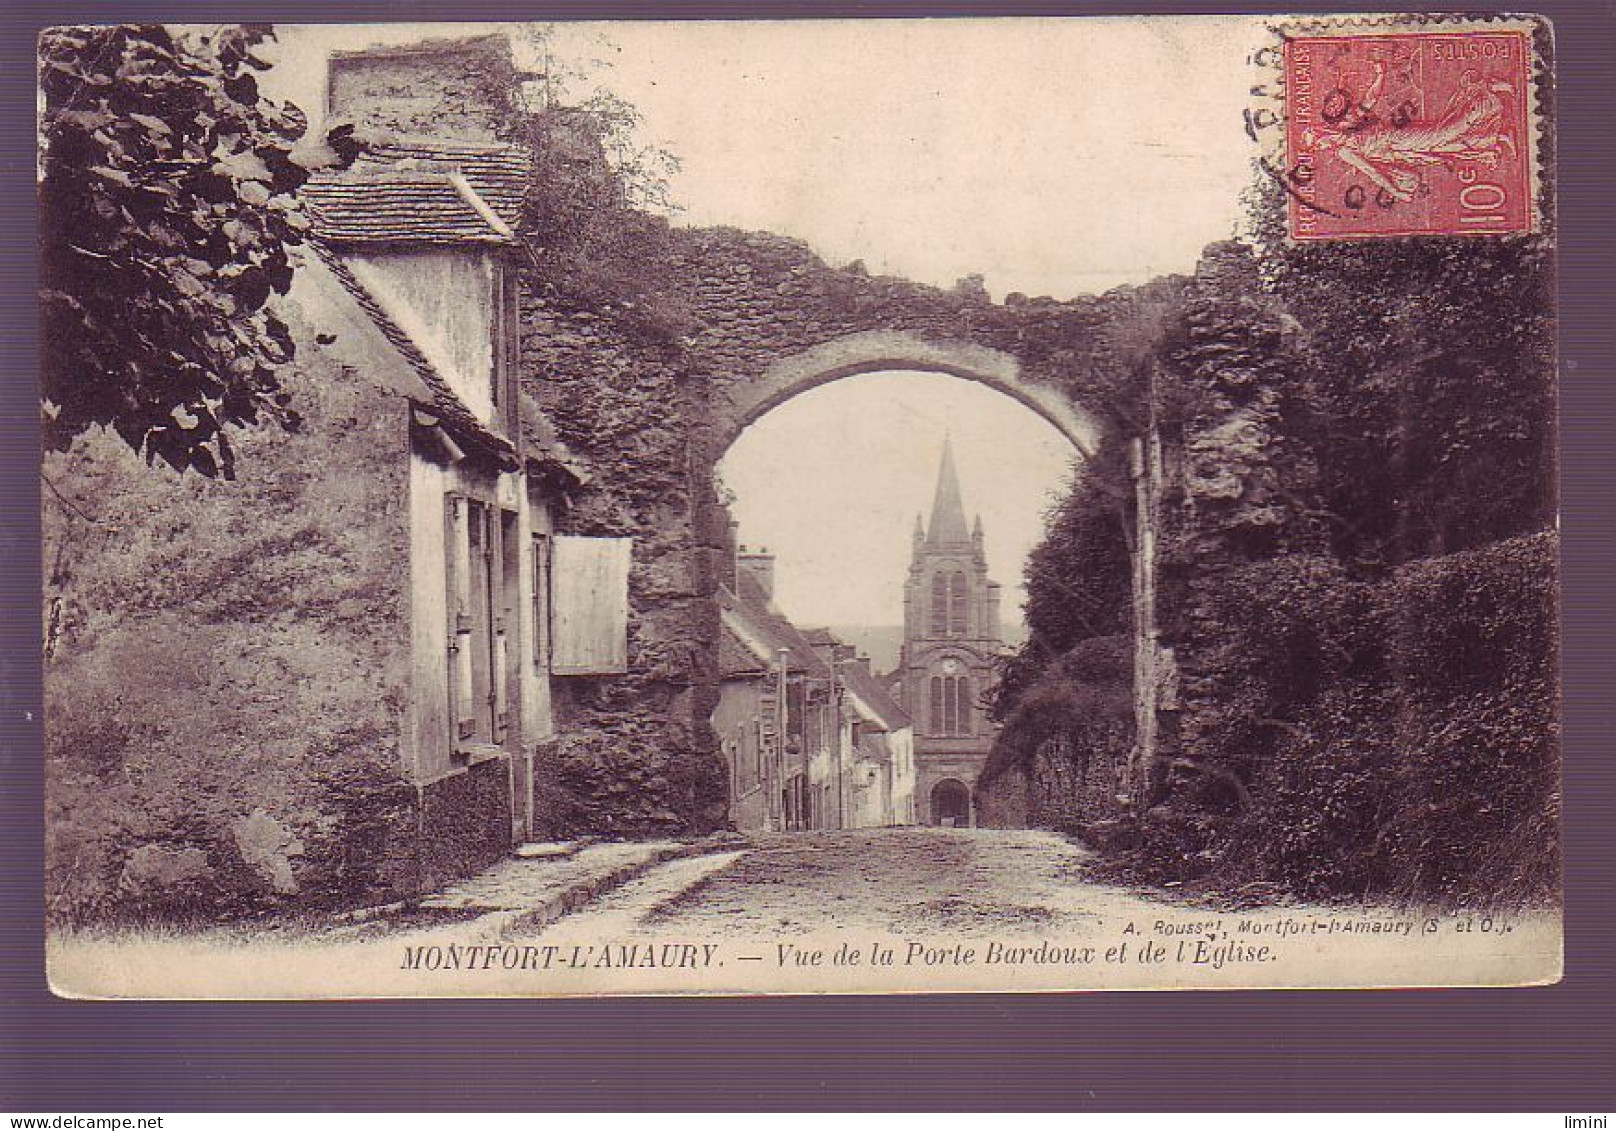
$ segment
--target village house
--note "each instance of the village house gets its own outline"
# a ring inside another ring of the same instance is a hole
[[[737,553],[732,585],[721,586],[718,595],[723,628],[719,656],[721,682],[719,704],[711,717],[730,770],[731,824],[741,831],[793,831],[811,829],[873,827],[910,823],[914,820],[914,753],[911,721],[871,675],[868,661],[823,629],[800,630],[773,606],[774,558],[765,551],[748,552],[743,545]]]
[[[542,413],[520,386],[520,275],[526,251],[515,231],[534,169],[527,149],[495,140],[377,132],[352,167],[306,186],[319,265],[305,276],[317,310],[339,308],[345,297],[375,331],[335,342],[355,376],[400,390],[407,401],[409,592],[409,688],[400,744],[405,771],[420,792],[421,835],[431,851],[466,842],[445,861],[444,875],[496,858],[533,832],[534,758],[556,731],[551,682],[558,677],[622,672],[626,666],[628,539],[558,535],[555,524],[569,492],[588,480],[581,463],[556,441]],[[400,62],[430,61],[444,49],[414,47],[333,56],[328,116],[376,128],[397,122],[398,100],[384,101],[385,118],[367,121],[370,75],[396,75]],[[461,42],[457,56],[487,50],[482,40]],[[428,865],[426,886],[441,877]],[[456,135],[477,132],[457,123]]]
[[[626,670],[629,538],[558,535],[557,520],[590,473],[561,443],[518,379],[519,275],[527,251],[516,233],[534,167],[529,152],[467,122],[442,121],[392,93],[413,68],[447,83],[509,53],[500,37],[332,58],[328,119],[361,122],[367,148],[348,168],[320,173],[302,190],[311,222],[308,250],[284,307],[299,349],[284,386],[297,427],[242,434],[235,483],[147,471],[127,448],[94,435],[44,466],[65,502],[47,515],[63,566],[46,586],[60,626],[47,643],[53,837],[49,900],[66,915],[110,906],[230,909],[285,902],[373,902],[419,895],[497,860],[534,832],[534,766],[557,739],[556,688],[565,681]]]

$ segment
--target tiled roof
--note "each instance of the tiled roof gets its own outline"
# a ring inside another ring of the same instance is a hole
[[[391,317],[335,251],[318,240],[313,246],[320,258],[427,387],[431,400],[421,405],[458,437],[490,453],[509,469],[516,468],[515,449],[509,440],[490,429],[465,405],[446,380],[410,337]]]
[[[881,681],[860,664],[847,664],[841,670],[843,679],[852,692],[879,717],[882,724],[889,731],[901,730],[912,725],[913,721],[886,689]]]
[[[720,636],[718,655],[718,665],[721,678],[731,679],[744,676],[756,676],[768,674],[768,667],[727,628]]]
[[[305,197],[314,216],[318,236],[329,242],[351,243],[476,244],[507,245],[512,237],[494,228],[447,176],[434,174],[391,175],[353,178],[306,186]]]
[[[363,172],[373,167],[459,173],[471,187],[506,224],[514,228],[519,224],[523,205],[532,177],[532,161],[525,149],[511,146],[415,139],[395,139],[374,144],[355,161],[353,169]]]
[[[772,665],[781,651],[786,652],[788,670],[827,680],[831,676],[830,668],[792,623],[770,607],[762,589],[744,570],[740,577],[740,596],[726,587],[720,587],[717,596],[721,609],[731,617],[754,646],[766,652],[766,656],[753,655],[765,666]]]
[[[826,629],[801,630],[770,606],[765,591],[748,572],[742,571],[739,578],[739,594],[721,584],[716,597],[726,616],[725,631],[720,641],[719,662],[721,676],[734,677],[765,674],[771,669],[781,651],[786,652],[789,671],[829,682],[833,672],[828,662],[815,650],[814,643],[835,644],[843,643]],[[860,663],[839,664],[836,675],[889,732],[912,726],[912,720],[877,678]]]
[[[429,141],[398,140],[373,143],[346,171],[318,174],[304,186],[303,197],[313,214],[316,235],[329,242],[398,243],[438,245],[513,245],[531,173],[531,162],[524,151],[515,147]]]

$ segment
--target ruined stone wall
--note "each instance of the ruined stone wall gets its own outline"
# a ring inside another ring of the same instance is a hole
[[[1030,789],[1029,776],[1026,766],[1020,764],[1007,768],[992,777],[984,777],[978,784],[977,800],[979,824],[987,828],[1026,828],[1034,826],[1030,808]]]
[[[722,824],[726,802],[726,775],[708,719],[717,702],[715,652],[720,622],[711,596],[717,581],[723,530],[699,525],[713,516],[700,502],[711,489],[692,467],[690,422],[700,420],[699,397],[679,352],[637,338],[622,311],[567,308],[546,295],[543,281],[530,276],[523,310],[523,387],[544,409],[561,440],[587,464],[591,479],[557,523],[561,533],[633,537],[627,674],[616,676],[571,676],[554,679],[557,739],[535,767],[536,822],[540,836],[587,832],[630,834],[703,832]]]
[[[523,325],[523,387],[545,409],[561,439],[587,462],[594,477],[559,524],[563,532],[633,537],[629,672],[625,675],[558,679],[558,741],[537,789],[544,827],[553,832],[702,832],[724,820],[726,773],[708,718],[716,702],[717,611],[711,596],[731,562],[730,525],[711,476],[769,368],[782,358],[854,335],[894,332],[1005,351],[1020,361],[1027,380],[1080,397],[1083,373],[1065,370],[1060,345],[1081,334],[1090,312],[1084,304],[1044,300],[997,304],[976,286],[947,291],[825,264],[797,240],[730,229],[672,231],[667,261],[660,265],[667,299],[683,313],[685,331],[674,340],[646,331],[642,312],[629,305],[568,303],[536,272],[528,272]]]

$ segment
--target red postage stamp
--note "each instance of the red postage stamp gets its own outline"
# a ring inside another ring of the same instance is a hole
[[[1501,30],[1302,36],[1287,39],[1284,52],[1289,233],[1300,240],[1423,235],[1496,235],[1533,230],[1530,40],[1523,31]]]

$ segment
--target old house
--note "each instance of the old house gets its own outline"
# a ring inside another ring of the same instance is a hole
[[[534,760],[556,731],[551,688],[555,677],[621,672],[626,662],[628,539],[557,535],[555,525],[569,493],[588,479],[578,460],[566,451],[520,383],[521,270],[528,252],[516,232],[534,169],[525,147],[477,138],[479,123],[407,122],[433,134],[379,133],[352,168],[314,180],[306,190],[321,267],[308,278],[334,306],[338,289],[358,308],[389,349],[358,335],[352,370],[387,369],[408,402],[409,688],[400,744],[405,771],[420,793],[422,837],[434,846],[464,845],[440,870],[451,875],[458,860],[490,860],[534,831]],[[466,62],[490,50],[500,59],[503,40],[338,55],[332,64],[330,116],[382,127],[411,102],[370,97],[376,76],[397,76],[399,64],[421,66],[447,49],[465,74],[476,73]]]
[[[721,679],[719,703],[712,717],[730,772],[731,824],[743,831],[872,827],[913,821],[914,759],[911,722],[869,671],[868,661],[823,629],[800,630],[772,605],[774,559],[766,553],[745,551],[738,556],[733,586],[721,586],[718,596],[723,628],[719,657]]]
[[[915,799],[916,769],[912,720],[884,688],[871,670],[868,657],[856,657],[840,669],[842,684],[855,717],[851,720],[854,792],[849,827],[877,827],[915,823],[917,818]]]
[[[533,831],[534,766],[555,739],[554,686],[568,678],[623,671],[626,662],[628,539],[558,536],[557,519],[589,473],[561,444],[518,380],[519,277],[526,251],[516,233],[533,168],[526,149],[493,138],[370,130],[368,150],[348,169],[318,176],[303,189],[313,228],[285,310],[300,349],[284,384],[299,427],[242,434],[237,482],[212,482],[148,469],[112,438],[92,436],[44,466],[62,504],[47,511],[47,539],[59,562],[46,596],[61,611],[47,675],[52,825],[50,902],[63,915],[89,915],[124,906],[217,911],[273,903],[369,902],[415,895],[497,860]],[[333,60],[332,99],[379,74],[364,55]],[[450,49],[478,60],[498,49],[476,39]],[[330,115],[364,119],[363,106],[332,105]]]

